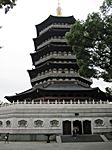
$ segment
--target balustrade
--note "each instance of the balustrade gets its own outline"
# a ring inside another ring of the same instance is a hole
[[[77,99],[79,100],[72,99],[68,100],[62,99],[64,100],[56,100],[58,99],[53,100],[47,99],[49,100],[38,99],[37,100],[27,101],[28,100],[21,101],[17,100],[17,102],[12,101],[14,102],[8,104],[7,102],[5,105],[5,103],[1,105],[0,106],[1,107],[9,106],[14,105],[28,105],[29,104],[34,105],[38,105],[36,104],[41,105],[45,105],[43,104],[48,105],[53,105],[51,104],[55,105],[53,104],[57,105],[61,104],[65,105],[63,104],[67,105],[65,104],[71,105],[75,105],[73,104],[78,105],[86,105],[84,104],[88,105],[92,104],[93,105],[100,104],[98,105],[103,104],[110,104],[111,105],[108,100],[106,101],[101,101],[103,100],[97,101],[96,101],[93,99],[89,101],[87,99],[83,100]]]
[[[53,28],[58,28],[56,29],[63,28],[71,28],[71,25],[65,24],[51,24],[51,25],[40,31],[40,35],[41,35],[46,32],[50,29]]]
[[[62,38],[61,39],[57,37],[57,38],[52,37],[52,38],[49,39],[45,41],[41,44],[37,46],[37,49],[39,49],[47,45],[52,42],[56,42],[67,43],[67,40]]]

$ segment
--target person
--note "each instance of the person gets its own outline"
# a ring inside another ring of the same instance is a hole
[[[73,127],[73,135],[75,138],[77,134],[77,130],[76,127]]]
[[[9,134],[8,132],[5,136],[5,143],[9,143]]]
[[[79,133],[79,128],[77,127],[73,127],[73,136],[76,137],[77,137],[78,131]]]

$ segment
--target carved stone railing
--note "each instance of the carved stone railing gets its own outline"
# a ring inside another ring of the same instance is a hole
[[[56,38],[53,37],[45,41],[41,44],[38,46],[36,47],[39,49],[47,45],[52,42],[57,42],[66,43],[68,41],[64,38],[60,38],[60,40],[58,37]]]
[[[59,28],[57,29],[62,28],[70,29],[71,27],[71,25],[63,24],[64,25],[60,24],[51,24],[51,25],[40,31],[40,35],[48,31],[49,29],[54,28]]]
[[[58,77],[63,78],[64,77],[68,78],[69,77],[73,77],[74,78],[78,76],[77,73],[72,73],[74,74],[70,73],[59,73],[47,72],[49,73],[44,73],[46,74],[38,76],[35,78],[31,79],[31,82],[33,82],[41,80],[49,77],[49,78],[52,77],[57,78]],[[74,80],[75,82],[75,79]]]
[[[64,100],[65,99],[58,101],[60,100],[51,100],[53,101],[49,100],[44,101],[40,99],[40,100],[37,101],[33,100],[28,102],[27,100],[14,102],[14,101],[11,103],[4,104],[0,105],[0,107],[6,107],[12,105],[24,105],[22,104],[26,105],[30,104],[31,105],[47,105],[45,104],[50,105],[57,105],[61,104],[62,105],[67,105],[65,104],[70,105],[84,105],[82,104],[86,105],[84,104],[88,105],[92,104],[93,105],[102,104],[106,105],[104,104],[109,104],[111,103],[107,100],[108,101],[101,101],[103,100],[97,101],[94,100],[94,99],[90,101],[86,100],[80,101],[82,100],[78,100],[76,101],[72,99],[68,101]]]
[[[67,56],[63,55],[53,54],[48,56],[47,56],[43,58],[42,58],[34,63],[36,64],[34,65],[37,65],[51,59],[63,59],[61,60],[65,59],[64,60],[70,59],[73,60],[74,59],[75,61],[76,57],[75,55],[70,55],[72,56],[68,55],[65,55]]]

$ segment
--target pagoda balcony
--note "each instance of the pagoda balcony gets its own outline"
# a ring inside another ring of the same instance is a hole
[[[57,73],[50,72],[46,73],[43,75],[38,76],[32,79],[31,78],[31,82],[35,82],[41,80],[43,80],[47,78],[53,77],[54,78],[54,82],[58,76],[58,78],[66,78],[74,77],[75,79],[76,75],[75,74],[65,73]],[[62,80],[63,80],[64,79],[62,79]]]
[[[75,78],[80,77],[81,78],[79,74],[74,70],[69,71],[71,72],[66,71],[68,72],[61,73],[61,71],[57,71],[51,72],[53,71],[45,73],[40,73],[42,74],[36,75],[38,76],[32,79],[31,80],[32,84],[33,82],[37,82],[40,81],[41,83],[41,80],[45,80],[47,77],[47,79],[52,78],[54,78],[51,80],[56,81],[57,81],[57,78],[61,80],[65,80],[63,79],[68,80],[66,79],[70,80],[70,79],[74,81],[75,81]],[[91,82],[91,79],[85,79],[90,82]]]
[[[76,56],[75,55],[71,55],[67,54],[69,55],[65,54],[64,55],[60,54],[52,54],[48,56],[46,56],[46,55],[42,57],[41,58],[40,60],[36,61],[34,65],[35,65],[35,66],[47,61],[51,59],[55,59],[53,60],[57,59],[58,60],[59,59],[68,61],[66,60],[75,60],[76,58]]]
[[[39,35],[41,35],[48,31],[48,30],[52,28],[61,29],[70,29],[72,25],[66,24],[51,24],[51,25],[40,31]]]
[[[43,98],[41,99],[42,98],[38,99],[40,98],[29,101],[26,100],[20,101],[19,100],[15,102],[14,100],[12,103],[5,103],[1,105],[0,106],[1,107],[6,107],[14,105],[29,105],[38,106],[38,104],[40,108],[40,105],[43,105],[47,107],[48,104],[48,108],[50,104],[51,105],[57,106],[62,105],[67,106],[65,105],[74,107],[77,106],[75,107],[80,106],[80,107],[83,106],[81,107],[85,106],[87,108],[89,106],[93,107],[91,106],[95,105],[95,107],[99,107],[101,104],[103,108],[103,104],[105,108],[106,107],[105,104],[111,105],[109,101],[109,100],[104,101],[102,100],[97,100],[99,101],[92,99],[89,101],[86,99],[82,101],[83,100],[77,99],[79,100],[72,99],[68,100],[64,99],[60,100],[54,99],[55,100],[46,99],[48,100],[43,100]]]
[[[57,37],[53,37],[45,41],[41,44],[37,46],[37,49],[39,49],[47,45],[48,45],[53,42],[54,43],[61,43],[66,45],[67,44],[67,40],[63,37],[64,38],[60,37],[61,38]]]
[[[60,26],[65,25],[66,26],[74,24],[76,20],[73,16],[64,17],[60,16],[62,17],[56,16],[54,16],[50,15],[47,19],[40,23],[41,24],[36,25],[37,33],[40,34],[40,32],[47,28],[48,27],[52,25],[55,25],[53,26],[58,25]]]

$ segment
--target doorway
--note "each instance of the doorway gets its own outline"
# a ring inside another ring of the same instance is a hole
[[[71,121],[65,120],[67,121],[63,121],[63,135],[71,135]]]
[[[81,121],[77,120],[75,121],[73,121],[73,129],[75,127],[79,128],[78,129],[77,133],[80,134],[82,134],[82,125]]]
[[[91,134],[91,121],[87,120],[86,120],[84,121],[83,122],[83,133],[86,134]]]

